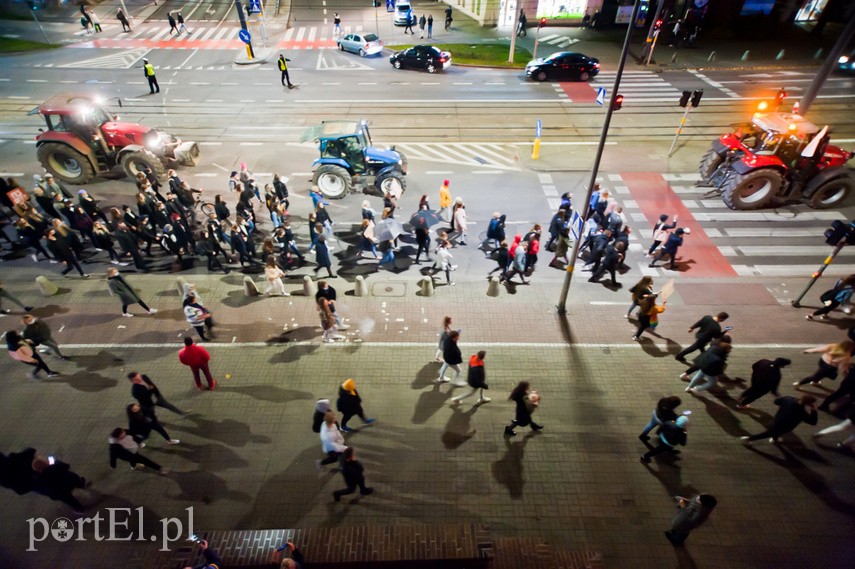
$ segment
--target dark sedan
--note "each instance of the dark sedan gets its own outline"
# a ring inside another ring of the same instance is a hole
[[[545,58],[533,60],[526,65],[526,75],[538,81],[555,80],[574,80],[587,81],[599,73],[599,61],[580,53],[570,52],[558,52]]]
[[[451,54],[446,51],[442,51],[433,46],[427,45],[418,45],[394,54],[390,58],[390,63],[397,69],[406,68],[425,69],[430,73],[435,73],[448,67],[451,65]]]

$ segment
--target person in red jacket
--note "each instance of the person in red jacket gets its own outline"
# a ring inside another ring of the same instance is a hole
[[[208,389],[212,391],[216,388],[217,383],[213,378],[209,369],[210,354],[205,348],[200,345],[194,343],[192,337],[184,337],[184,343],[185,347],[179,351],[178,357],[181,363],[191,368],[197,390],[203,390],[200,375],[200,371],[204,373],[206,379],[208,384]]]

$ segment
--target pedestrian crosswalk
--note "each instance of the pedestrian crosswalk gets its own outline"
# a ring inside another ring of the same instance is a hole
[[[736,211],[728,209],[720,198],[706,196],[707,188],[694,185],[701,178],[695,173],[663,175],[668,184],[714,246],[740,277],[809,277],[831,252],[831,246],[825,245],[823,233],[834,219],[848,219],[843,212],[832,210],[816,210],[799,203],[755,211]],[[621,206],[636,239],[631,240],[631,249],[637,253],[629,258],[642,273],[654,276],[674,276],[674,272],[661,268],[648,268],[649,258],[639,258],[651,243],[651,227],[653,220],[649,212],[643,213],[626,184],[633,174],[613,175],[602,180],[602,185],[612,191]],[[844,248],[824,274],[838,276],[853,273],[852,264],[855,260],[855,250]],[[690,261],[698,266],[704,265],[705,259],[697,258]],[[666,214],[673,216],[674,211],[661,211],[653,215]],[[680,218],[677,225],[683,226],[690,221]],[[686,276],[691,276],[692,268],[686,270]],[[697,238],[694,234],[686,239]]]
[[[409,160],[429,161],[450,164],[456,164],[500,170],[520,170],[517,148],[512,144],[489,143],[398,143],[394,146],[406,155]]]
[[[578,38],[572,38],[558,34],[548,34],[538,39],[538,43],[543,43],[564,49],[580,41]]]
[[[620,93],[624,95],[625,100],[635,101],[642,100],[658,100],[664,98],[670,100],[679,100],[682,91],[669,83],[653,71],[623,71],[620,86]],[[615,77],[615,72],[601,72],[591,84],[597,86],[605,86],[610,89]]]

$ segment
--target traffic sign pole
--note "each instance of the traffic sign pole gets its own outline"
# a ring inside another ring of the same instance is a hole
[[[539,160],[539,152],[541,143],[542,129],[542,122],[539,118],[536,123],[536,130],[534,143],[533,145],[532,160]]]
[[[671,157],[673,153],[678,139],[681,133],[686,122],[687,117],[692,107],[689,105],[687,105],[674,138],[670,147],[668,156]]]
[[[812,274],[812,277],[806,287],[796,299],[791,302],[792,307],[801,308],[800,301],[807,293],[815,283],[822,275],[825,270],[832,262],[837,255],[843,248],[845,244],[845,240],[841,240],[841,242],[837,244],[831,254],[824,261],[817,271]]]

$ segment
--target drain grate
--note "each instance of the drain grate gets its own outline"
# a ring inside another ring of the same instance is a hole
[[[390,283],[376,283],[372,285],[371,290],[372,295],[378,297],[401,297],[405,296],[407,288],[406,283]]]

